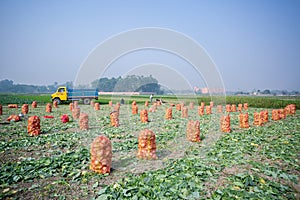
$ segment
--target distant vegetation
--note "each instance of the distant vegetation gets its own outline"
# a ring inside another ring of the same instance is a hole
[[[51,85],[45,86],[32,85],[22,84],[13,84],[15,83],[11,80],[6,79],[0,81],[0,93],[41,93],[52,93],[56,91],[58,84],[59,83],[55,82]],[[65,86],[69,87],[73,85],[72,82],[67,82],[61,85],[67,85]]]
[[[199,91],[185,90],[174,90],[170,91],[166,88],[161,87],[161,86],[158,82],[158,80],[151,76],[147,76],[127,75],[129,76],[116,78],[114,77],[110,78],[104,77],[93,81],[88,85],[80,85],[76,87],[81,88],[97,88],[101,92],[132,92],[151,93],[160,95],[165,94],[195,94],[200,95],[209,96],[209,94],[202,94],[200,90]],[[44,85],[40,86],[38,85],[16,84],[11,80],[6,79],[0,81],[0,93],[7,93],[40,94],[47,94],[55,92],[58,86],[66,86],[73,89],[73,82],[69,81],[59,84],[57,81],[50,85]],[[254,89],[250,92],[240,91],[226,91],[227,95],[250,96],[248,95],[255,96],[300,96],[300,91],[274,90],[266,89],[262,90],[258,89]]]
[[[90,88],[88,87],[96,88],[100,91],[107,92],[149,92],[157,94],[162,94],[163,92],[160,87],[157,80],[153,77],[151,75],[147,77],[133,75],[129,75],[124,78],[120,77],[116,78],[101,78],[92,82],[91,81],[91,85],[80,85],[79,88]],[[68,87],[73,88],[73,82],[68,82],[61,84],[55,82],[51,85],[45,86],[29,85],[23,84],[16,84],[11,80],[0,80],[0,93],[52,93],[56,91],[57,87],[61,85],[65,85]]]
[[[124,78],[120,77],[116,78],[101,78],[92,82],[91,84],[93,88],[98,88],[99,91],[108,92],[151,92],[157,94],[162,94],[163,92],[160,87],[157,80],[153,77],[151,75],[146,77],[142,76],[133,75],[129,75]]]

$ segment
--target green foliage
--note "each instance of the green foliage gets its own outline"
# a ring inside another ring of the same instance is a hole
[[[26,104],[24,103],[30,104],[34,101],[37,101],[37,103],[41,103],[43,104],[51,102],[51,98],[49,94],[39,94],[41,95],[34,94],[36,95],[30,94],[32,95],[26,94],[28,95],[22,94],[0,94],[0,104],[4,105],[7,104]]]
[[[34,109],[30,107],[28,116],[22,121],[8,124],[0,124],[0,154],[1,158],[0,179],[0,198],[16,198],[87,199],[93,198],[98,199],[298,199],[295,195],[297,192],[292,186],[299,183],[298,176],[300,169],[299,165],[300,139],[300,125],[299,110],[295,115],[279,121],[270,121],[262,127],[252,127],[253,113],[262,109],[249,107],[250,129],[239,129],[238,124],[238,113],[231,113],[231,127],[233,131],[225,134],[219,132],[219,116],[215,114],[211,115],[197,116],[197,109],[189,109],[189,119],[180,118],[182,113],[173,108],[173,120],[164,120],[165,105],[158,107],[157,112],[149,113],[149,123],[140,123],[139,115],[132,115],[129,102],[134,99],[140,102],[139,110],[145,108],[142,104],[149,96],[135,96],[125,98],[126,104],[121,106],[120,119],[120,128],[110,127],[110,121],[109,114],[112,108],[103,104],[100,111],[94,111],[90,105],[80,105],[81,111],[89,114],[89,130],[83,131],[79,130],[77,120],[72,119],[68,105],[61,105],[51,113],[45,113],[45,105],[38,104],[38,108]],[[113,169],[110,175],[99,175],[89,170],[90,155],[89,151],[90,145],[94,138],[100,134],[104,135],[112,141],[113,151]],[[144,161],[136,158],[139,131],[146,128],[153,130],[156,134],[156,140],[158,160],[154,161]],[[201,137],[203,141],[199,143],[191,143],[186,141],[185,136],[186,123],[190,119],[196,119],[200,120]],[[27,133],[27,124],[26,118],[31,115],[38,115],[41,119],[41,126],[42,134],[31,138]],[[7,95],[8,100],[21,104],[40,97],[16,95]],[[17,114],[21,112],[21,108],[9,109],[4,105],[3,114],[0,118],[2,123],[11,114]],[[187,103],[193,99],[189,97],[166,96],[163,99],[171,103],[178,103],[176,98],[185,99]],[[69,114],[71,121],[65,124],[60,121],[61,114]],[[121,98],[109,95],[99,99],[111,100],[115,103]],[[239,99],[240,103],[249,102],[245,97]],[[53,115],[53,119],[42,118],[45,115]],[[209,96],[199,100],[209,101]],[[233,96],[228,100],[235,100]],[[217,121],[210,121],[217,117]],[[213,113],[217,112],[214,106]]]
[[[149,77],[139,76],[133,75],[129,75],[124,78],[120,77],[116,78],[101,78],[92,82],[92,87],[96,87],[99,91],[110,92],[146,92],[161,93],[160,89],[160,85],[159,85],[157,80],[150,75]]]

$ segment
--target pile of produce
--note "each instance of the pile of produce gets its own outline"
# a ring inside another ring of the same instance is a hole
[[[132,114],[138,114],[138,106],[136,105],[136,101],[133,101],[132,106]]]
[[[231,132],[230,123],[230,115],[228,114],[229,115],[221,116],[221,125],[220,123],[221,131],[224,132]]]
[[[193,142],[200,142],[200,123],[197,119],[196,121],[190,120],[187,125],[187,129],[186,134],[187,140]]]
[[[40,134],[41,133],[40,126],[40,118],[37,116],[32,116],[28,118],[28,123],[27,130],[29,135],[32,136],[36,136]]]
[[[32,107],[33,108],[37,108],[37,102],[35,101],[33,101],[31,105]]]
[[[225,108],[226,108],[226,112],[231,112],[231,105],[229,104],[227,104]]]
[[[13,114],[14,115],[10,115],[7,119],[7,121],[17,122],[21,120],[20,116]]]
[[[84,113],[80,113],[79,122],[79,126],[81,130],[88,130],[89,128],[88,119],[88,115]]]
[[[80,108],[78,107],[74,107],[72,111],[72,115],[73,119],[78,119],[80,115]]]
[[[188,118],[188,108],[186,107],[182,107],[181,110],[182,110],[181,117],[184,118]]]
[[[110,173],[111,168],[112,164],[112,147],[111,142],[107,137],[103,136],[97,136],[93,141],[91,145],[91,151],[90,149],[91,156],[90,169],[98,173],[103,174]]]
[[[110,122],[111,126],[116,127],[120,126],[119,125],[119,112],[115,111],[112,111],[110,114]]]
[[[49,103],[47,103],[46,106],[46,112],[51,113],[52,111],[52,105]]]
[[[94,110],[100,110],[100,105],[97,101],[95,104],[94,102]]]
[[[58,102],[57,101],[53,101],[53,106],[54,108],[58,108]]]
[[[21,113],[25,115],[28,114],[28,106],[29,108],[28,104],[24,104],[22,105],[22,109]]]
[[[212,114],[212,109],[211,108],[213,107],[209,106],[204,107],[206,108],[206,114],[208,115]]]
[[[231,112],[236,112],[237,110],[236,111],[236,106],[237,105],[233,104],[231,106]]]
[[[204,106],[198,106],[198,112],[199,116],[205,115],[204,114]]]
[[[140,131],[140,133],[138,139],[138,150],[137,157],[141,159],[145,159],[149,160],[153,159],[157,159],[156,152],[156,142],[155,135],[151,130],[147,129]]]
[[[18,108],[18,104],[8,104],[8,108]]]
[[[239,115],[239,120],[240,128],[249,128],[249,117],[248,113],[243,113],[245,114],[241,113]]]
[[[166,119],[171,120],[172,118],[172,108],[166,108],[165,120]]]

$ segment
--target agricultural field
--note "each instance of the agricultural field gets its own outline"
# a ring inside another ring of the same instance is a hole
[[[125,97],[125,104],[120,107],[119,120],[120,127],[111,127],[109,113],[113,110],[107,103],[112,99],[114,104],[122,98],[109,96],[100,97],[100,110],[95,110],[92,106],[79,104],[81,112],[87,113],[89,117],[89,130],[80,130],[78,119],[73,119],[68,104],[58,105],[58,108],[52,108],[52,113],[46,113],[46,103],[50,101],[49,96],[45,95],[38,96],[30,95],[0,95],[0,103],[3,107],[3,113],[0,117],[0,155],[1,159],[0,178],[0,198],[5,199],[300,199],[299,177],[300,173],[300,98],[227,97],[226,102],[233,104],[249,102],[249,107],[248,111],[250,128],[239,128],[239,112],[230,112],[231,128],[231,133],[224,133],[220,131],[220,116],[215,105],[212,110],[212,114],[199,116],[197,107],[199,102],[204,102],[209,105],[210,97],[181,97],[189,108],[190,101],[195,102],[195,107],[188,110],[188,118],[181,118],[181,112],[172,107],[173,117],[170,121],[165,119],[166,108],[170,107],[170,103],[177,104],[179,100],[174,96],[164,96],[165,103],[157,108],[156,112],[148,112],[149,123],[141,123],[139,114],[133,115],[131,111],[131,104],[133,100],[137,101],[139,110],[149,109],[143,105],[148,96],[130,97]],[[95,137],[103,135],[109,138],[112,143],[112,169],[110,174],[101,175],[90,170],[90,146]],[[138,138],[140,131],[146,129],[151,129],[156,135],[156,150],[157,160],[142,160],[137,158]],[[200,120],[200,142],[189,142],[186,138],[186,128],[189,120]],[[295,115],[289,115],[284,119],[273,121],[271,115],[273,108],[283,108],[290,103],[294,103],[298,109]],[[37,136],[29,136],[27,132],[27,117],[37,115],[41,121],[41,134]],[[269,113],[269,121],[262,126],[253,126],[254,113],[267,109]],[[5,122],[11,114],[19,114],[23,103],[29,103],[29,113],[19,122]],[[62,114],[68,114],[71,120],[67,123],[62,123],[61,118]],[[20,108],[7,108],[8,103],[17,103]],[[38,102],[37,108],[31,108],[31,104],[34,99]],[[43,118],[50,115],[54,118]]]

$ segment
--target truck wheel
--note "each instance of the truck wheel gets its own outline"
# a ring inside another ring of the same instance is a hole
[[[89,98],[85,98],[84,100],[83,98],[83,102],[85,105],[89,105],[91,100]]]
[[[56,104],[61,104],[61,100],[59,98],[55,98],[53,101],[53,102],[56,101],[58,103]]]

